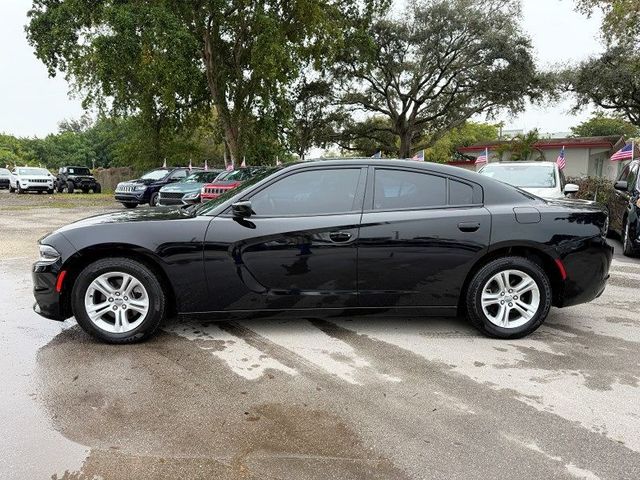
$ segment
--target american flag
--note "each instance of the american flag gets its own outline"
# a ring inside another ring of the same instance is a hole
[[[233,171],[234,169],[234,165],[233,161],[232,161],[228,163],[226,167],[226,171]]]
[[[189,171],[191,171],[193,167],[192,166],[192,162],[191,157],[189,161],[189,165],[188,167]]]
[[[557,158],[556,162],[559,169],[562,170],[564,169],[566,165],[565,152],[565,147],[563,146],[558,157]]]
[[[425,157],[425,152],[426,151],[422,150],[418,152],[412,157],[412,160],[420,161],[424,161]]]
[[[205,158],[204,166],[204,170],[207,171],[208,171],[208,163],[206,159]]]
[[[246,163],[246,157],[243,157],[243,162],[242,160],[241,167],[243,168],[247,166]]]
[[[634,151],[634,144],[633,142],[630,144],[628,144],[613,154],[610,159],[612,161],[620,161],[628,159],[632,159],[634,154],[633,149]]]
[[[167,164],[166,157],[163,162],[162,168],[167,168]]]
[[[476,158],[475,163],[476,164],[480,164],[487,163],[489,157],[488,152],[488,148],[485,148],[485,149],[484,153]]]

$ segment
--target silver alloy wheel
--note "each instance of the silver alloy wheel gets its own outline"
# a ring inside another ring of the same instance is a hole
[[[482,291],[481,301],[482,309],[488,320],[495,325],[504,328],[517,328],[529,322],[537,312],[540,304],[540,291],[538,285],[532,277],[523,271],[510,269],[501,271],[490,278],[486,283]]]
[[[120,272],[107,272],[93,280],[87,289],[84,302],[87,315],[96,327],[104,331],[112,333],[124,333],[134,330],[143,322],[149,312],[149,297],[143,284],[131,274]]]

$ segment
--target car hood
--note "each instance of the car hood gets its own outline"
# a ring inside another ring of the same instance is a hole
[[[145,185],[147,186],[158,183],[163,183],[163,180],[138,179],[134,179],[132,180],[124,181],[119,183],[119,185],[128,185],[130,184]]]
[[[60,228],[57,232],[64,232],[81,228],[92,227],[99,225],[154,221],[168,221],[189,218],[189,215],[181,210],[170,207],[159,207],[151,209],[145,209],[129,211],[121,211],[89,217],[69,224]]]
[[[563,198],[564,196],[563,192],[556,188],[538,188],[522,187],[518,187],[525,191],[542,198]]]
[[[188,193],[200,191],[204,183],[194,183],[192,182],[186,183],[179,182],[162,187],[160,190],[161,193]]]

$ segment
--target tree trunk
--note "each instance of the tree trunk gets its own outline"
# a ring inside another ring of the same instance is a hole
[[[215,47],[212,43],[212,38],[209,31],[205,30],[203,37],[204,46],[202,55],[205,66],[207,81],[210,93],[224,132],[224,139],[227,145],[232,163],[238,166],[241,156],[241,147],[239,139],[240,135],[240,126],[234,120],[228,106],[225,91],[224,80],[219,78],[219,74],[216,68]]]
[[[411,158],[412,136],[412,131],[408,130],[408,131],[399,132],[400,142],[399,154],[399,158],[403,159],[407,158]]]

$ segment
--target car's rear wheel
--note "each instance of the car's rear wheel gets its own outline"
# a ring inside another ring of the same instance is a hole
[[[125,208],[132,209],[137,207],[137,204],[135,203],[122,202],[122,204]]]
[[[152,194],[149,201],[149,205],[152,207],[154,207],[158,206],[159,197],[159,193],[157,192],[156,192]]]
[[[537,329],[547,317],[551,306],[552,294],[551,286],[548,276],[539,265],[523,257],[504,257],[493,260],[479,270],[470,282],[466,297],[467,309],[471,322],[486,335],[498,338],[517,338],[525,336]]]
[[[78,323],[87,333],[101,340],[111,343],[131,343],[141,341],[152,336],[164,318],[166,309],[165,295],[160,282],[154,273],[145,265],[135,260],[127,258],[110,258],[99,260],[87,266],[79,275],[74,285],[72,293],[73,312]]]

